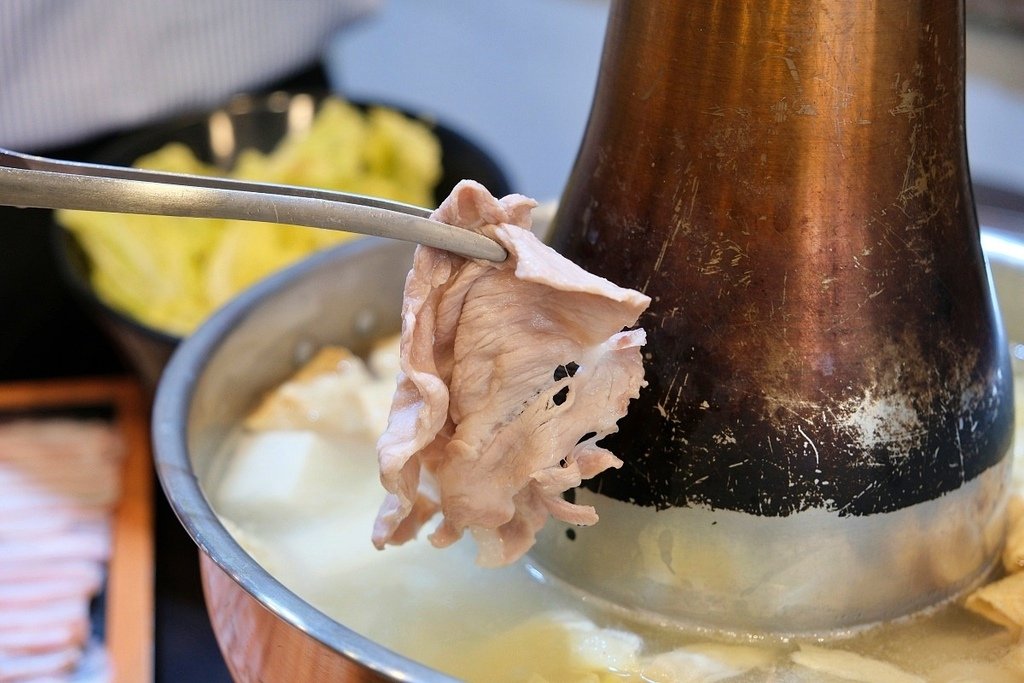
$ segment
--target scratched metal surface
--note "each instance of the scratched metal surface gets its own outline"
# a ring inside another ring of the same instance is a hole
[[[957,489],[1004,458],[1010,443],[1012,416],[1009,363],[991,300],[971,200],[963,130],[962,15],[906,1],[871,10],[863,3],[793,4],[784,12],[762,13],[751,3],[701,9],[613,4],[609,40],[591,119],[555,225],[554,246],[584,266],[654,298],[640,322],[649,332],[647,386],[608,444],[626,464],[593,484],[603,495],[654,508],[704,506],[778,517],[817,507],[857,516],[901,509]]]

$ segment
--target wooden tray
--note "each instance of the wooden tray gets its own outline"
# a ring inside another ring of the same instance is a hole
[[[153,680],[154,602],[153,482],[149,430],[149,405],[140,388],[133,379],[116,377],[21,382],[0,384],[0,412],[76,409],[95,407],[112,409],[115,424],[121,433],[126,449],[122,477],[121,496],[113,517],[113,546],[104,594],[104,626],[105,642],[115,682],[140,683]]]

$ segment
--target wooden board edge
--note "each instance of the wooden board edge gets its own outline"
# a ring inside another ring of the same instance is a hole
[[[122,472],[122,486],[121,497],[113,519],[113,550],[108,569],[105,622],[107,647],[114,669],[114,680],[118,683],[150,682],[154,680],[154,629],[155,599],[154,594],[153,475],[148,406],[137,383],[116,385],[114,400],[126,449]]]

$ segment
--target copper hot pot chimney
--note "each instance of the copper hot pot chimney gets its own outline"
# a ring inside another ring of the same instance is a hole
[[[980,244],[968,170],[964,126],[964,29],[962,0],[616,0],[612,6],[597,89],[586,133],[556,219],[554,247],[590,270],[647,293],[654,301],[640,323],[648,330],[647,387],[607,444],[626,461],[622,470],[606,472],[576,498],[596,505],[603,521],[591,529],[548,529],[533,555],[540,568],[603,600],[648,616],[714,630],[766,630],[781,633],[836,632],[913,613],[958,596],[988,573],[1001,541],[1013,413],[1009,360]]]

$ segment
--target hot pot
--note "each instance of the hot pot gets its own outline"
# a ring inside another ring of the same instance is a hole
[[[350,680],[448,681],[453,679],[399,655],[345,627],[289,591],[241,548],[213,511],[202,486],[212,458],[221,450],[241,419],[263,393],[282,382],[314,350],[327,343],[342,344],[362,352],[375,339],[398,331],[402,284],[411,261],[412,248],[406,244],[367,238],[317,255],[256,285],[221,310],[178,348],[165,373],[156,396],[153,429],[158,475],[173,509],[200,549],[201,571],[209,614],[221,649],[233,676],[240,681]],[[983,238],[1010,340],[1024,340],[1024,305],[1016,295],[1024,285],[1024,238],[1011,232],[984,230]],[[339,586],[338,590],[359,590],[358,586]]]

